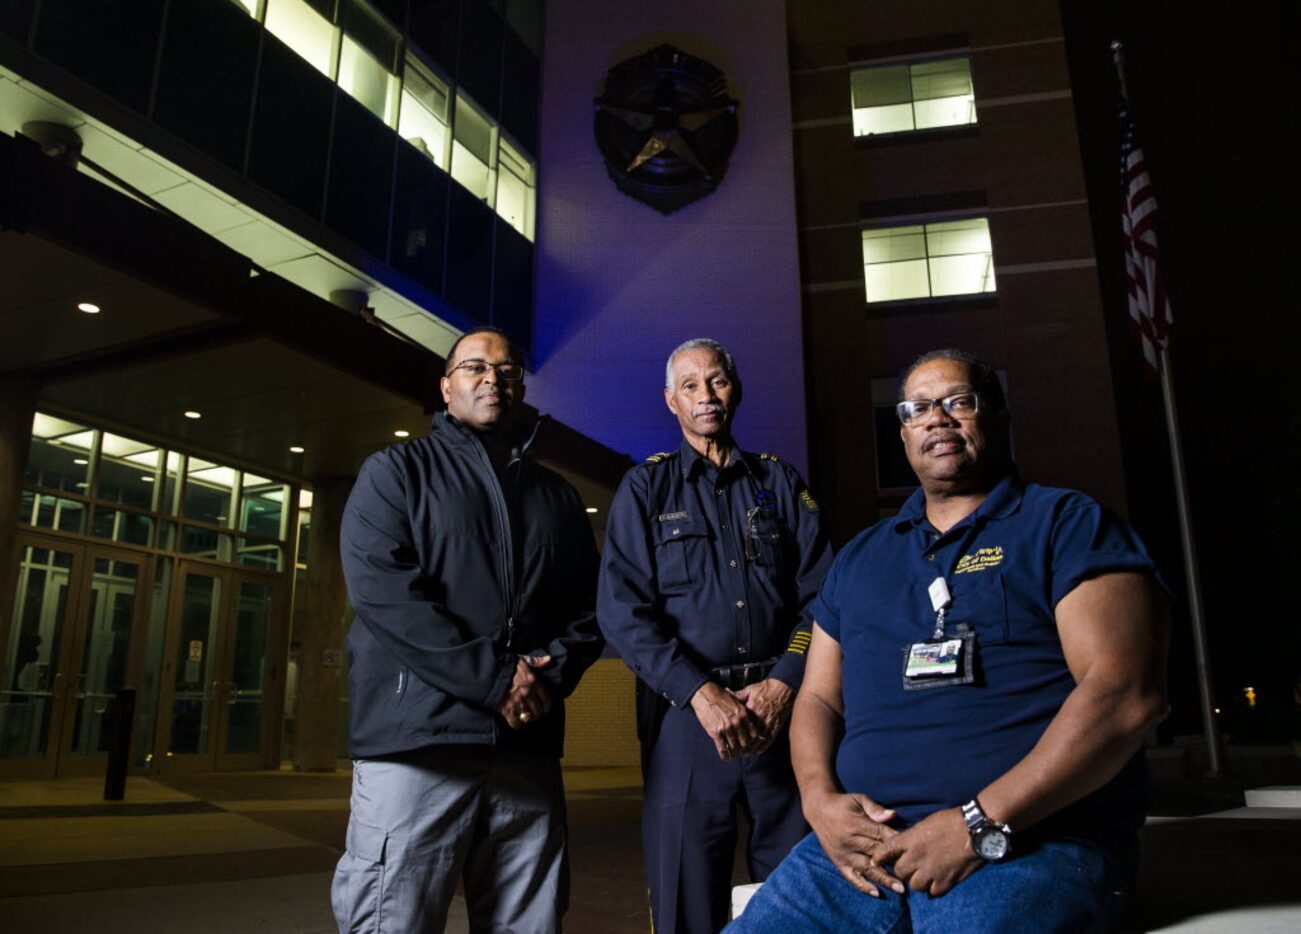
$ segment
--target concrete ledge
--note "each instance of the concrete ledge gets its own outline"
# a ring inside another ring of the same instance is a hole
[[[1245,797],[1247,808],[1301,808],[1301,786],[1291,785],[1277,785],[1245,790]]]

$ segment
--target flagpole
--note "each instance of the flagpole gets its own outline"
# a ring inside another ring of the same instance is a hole
[[[1208,760],[1208,775],[1215,777],[1222,776],[1221,741],[1214,706],[1211,668],[1208,661],[1207,642],[1200,581],[1180,430],[1172,374],[1171,354],[1167,346],[1160,346],[1157,365],[1160,376],[1177,509],[1181,535],[1181,551],[1187,585],[1187,593],[1202,717]],[[1117,40],[1110,43],[1122,95],[1129,104],[1122,43]]]

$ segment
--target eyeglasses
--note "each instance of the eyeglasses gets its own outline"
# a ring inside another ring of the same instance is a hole
[[[490,363],[480,360],[467,360],[455,366],[448,372],[449,376],[459,370],[463,370],[468,375],[476,379],[482,378],[490,369],[495,371],[499,379],[512,382],[522,380],[524,375],[524,369],[522,365],[513,362],[497,363]]]
[[[942,399],[924,400],[908,400],[898,403],[895,408],[902,425],[911,426],[927,419],[932,413],[937,405],[950,417],[961,420],[973,418],[979,412],[979,398],[976,392],[963,392],[950,395]]]

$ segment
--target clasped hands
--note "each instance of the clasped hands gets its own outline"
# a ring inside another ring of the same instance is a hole
[[[805,798],[805,814],[828,858],[849,883],[865,894],[881,898],[879,886],[903,894],[905,884],[913,890],[940,897],[978,869],[984,862],[975,854],[959,808],[950,808],[933,814],[902,832],[888,826],[896,811],[881,806],[863,794],[826,793]]]
[[[544,682],[539,679],[534,672],[544,667],[551,662],[551,655],[534,656],[522,654],[517,660],[512,682],[507,694],[496,708],[511,729],[519,729],[537,720],[548,712],[551,706],[550,694]]]
[[[777,739],[789,720],[794,693],[784,682],[770,677],[733,693],[712,682],[705,682],[691,697],[690,704],[700,723],[714,742],[720,759],[727,760],[763,752]]]

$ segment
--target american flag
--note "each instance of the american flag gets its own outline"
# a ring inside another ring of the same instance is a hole
[[[1122,239],[1128,283],[1128,305],[1131,327],[1139,340],[1148,368],[1157,373],[1159,351],[1166,347],[1172,319],[1171,307],[1165,290],[1155,227],[1158,210],[1143,151],[1136,141],[1133,122],[1123,93],[1119,103],[1121,130],[1122,223]]]

